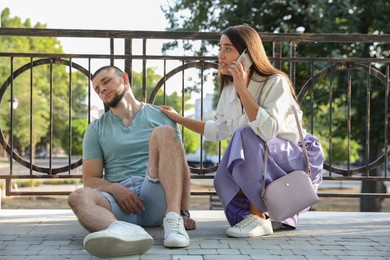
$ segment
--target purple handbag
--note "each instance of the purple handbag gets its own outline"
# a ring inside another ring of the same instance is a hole
[[[280,222],[295,215],[319,201],[319,198],[311,182],[311,175],[308,155],[297,113],[293,104],[294,113],[302,145],[307,163],[306,171],[302,170],[296,170],[270,183],[269,185],[265,186],[265,182],[267,170],[268,154],[268,150],[267,143],[265,146],[264,161],[264,178],[262,196],[268,211],[268,213],[271,219]]]

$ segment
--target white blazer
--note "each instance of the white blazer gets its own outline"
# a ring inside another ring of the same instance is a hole
[[[217,107],[215,120],[206,121],[204,135],[207,140],[214,141],[219,141],[224,139],[231,135],[240,127],[247,125],[251,127],[256,134],[266,141],[270,140],[276,136],[296,143],[299,139],[298,129],[297,128],[292,105],[296,108],[300,122],[302,121],[302,112],[296,102],[292,99],[289,85],[287,79],[282,75],[273,75],[267,79],[255,73],[249,83],[248,90],[260,106],[255,120],[250,123],[245,111],[242,106],[232,82],[223,88]],[[305,135],[304,128],[302,133]]]

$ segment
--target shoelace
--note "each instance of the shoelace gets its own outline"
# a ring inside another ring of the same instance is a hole
[[[235,227],[242,228],[246,227],[247,226],[252,223],[252,222],[256,220],[256,217],[252,215],[247,215],[243,220],[235,225]]]
[[[166,221],[166,225],[167,233],[172,233],[172,232],[176,233],[181,234],[180,229],[180,219],[167,218]]]

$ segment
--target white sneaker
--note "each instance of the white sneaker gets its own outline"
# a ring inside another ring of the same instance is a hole
[[[165,217],[163,221],[164,231],[164,246],[167,247],[185,247],[189,246],[190,242],[189,237],[185,229],[183,219],[180,215],[174,212],[168,212]]]
[[[98,257],[105,258],[142,254],[148,250],[154,244],[154,239],[140,226],[121,221],[115,221],[107,229],[89,234],[85,237],[83,243],[86,250],[91,254]]]
[[[241,238],[246,237],[253,237],[264,236],[268,235],[273,234],[272,224],[270,219],[263,219],[258,216],[253,214],[249,214],[240,222],[234,226],[227,229],[226,234],[231,237]]]

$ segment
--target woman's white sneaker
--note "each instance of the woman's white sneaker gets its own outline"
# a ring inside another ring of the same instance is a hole
[[[263,219],[258,216],[253,214],[248,214],[242,221],[238,223],[234,226],[227,229],[226,234],[226,235],[230,237],[243,238],[263,236],[273,234],[272,224],[270,219]]]
[[[185,229],[183,219],[180,215],[174,212],[168,212],[165,217],[163,221],[164,233],[164,245],[165,247],[174,248],[185,247],[189,246],[190,242],[189,237]]]
[[[85,237],[83,242],[85,249],[91,254],[103,258],[107,258],[142,254],[151,248],[155,240],[140,226],[121,221],[115,221],[107,229],[89,234]]]

